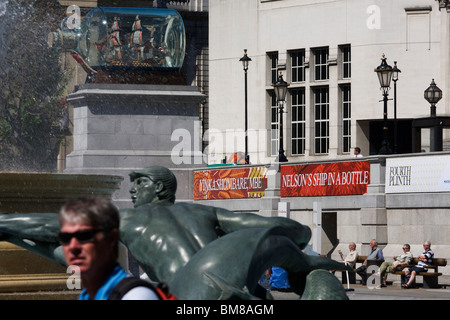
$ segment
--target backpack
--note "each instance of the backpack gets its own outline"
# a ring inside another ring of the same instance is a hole
[[[136,287],[143,286],[151,289],[156,293],[160,300],[177,300],[179,299],[170,293],[169,294],[168,286],[164,283],[159,283],[156,287],[147,281],[134,277],[126,277],[119,282],[114,288],[109,296],[108,300],[121,300],[124,295],[130,290]]]

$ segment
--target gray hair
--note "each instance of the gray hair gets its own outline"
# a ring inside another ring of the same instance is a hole
[[[58,218],[60,225],[67,223],[85,223],[102,230],[106,233],[116,228],[119,229],[120,223],[120,219],[118,209],[107,199],[99,197],[84,197],[80,198],[68,199],[61,209]]]

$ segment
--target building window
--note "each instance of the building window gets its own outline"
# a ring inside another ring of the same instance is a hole
[[[293,83],[300,82],[304,82],[305,80],[305,51],[303,50],[295,50],[297,51],[293,51],[290,53],[291,65],[291,80]]]
[[[269,77],[270,84],[272,84],[277,81],[278,77],[278,52],[272,52],[267,54],[269,62],[269,71],[270,79]]]
[[[274,90],[269,93],[270,95],[271,107],[270,112],[271,110],[271,115],[270,148],[270,156],[274,156],[278,155],[279,150],[278,146],[279,136],[279,119],[279,112],[277,100]]]
[[[329,91],[328,87],[322,87],[313,89],[314,101],[314,136],[315,154],[327,154],[329,149]]]
[[[341,58],[340,56],[341,66],[341,75],[342,79],[347,79],[351,78],[351,50],[350,45],[343,45],[338,48],[340,48],[340,52]]]
[[[351,143],[351,87],[348,83],[347,85],[341,85],[341,99],[342,121],[342,136],[343,142],[342,149],[343,153],[350,153]]]
[[[291,90],[291,153],[294,155],[301,155],[305,153],[306,131],[305,103],[305,91],[304,87],[299,89]]]
[[[317,49],[313,49],[314,63],[314,80],[328,80],[329,76],[329,71],[328,73],[329,68],[328,61],[328,48],[319,48]]]

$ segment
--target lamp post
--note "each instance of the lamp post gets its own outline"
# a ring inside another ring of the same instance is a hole
[[[381,90],[382,88],[383,94],[384,109],[383,116],[383,137],[382,146],[380,150],[379,149],[379,154],[390,154],[391,150],[389,144],[388,131],[387,110],[388,92],[390,87],[390,83],[392,76],[393,71],[392,67],[387,64],[386,59],[384,53],[381,59],[382,61],[380,65],[374,70],[377,74],[379,79]]]
[[[245,163],[249,165],[248,144],[248,136],[247,132],[248,128],[248,105],[247,84],[247,74],[249,62],[251,61],[251,57],[250,59],[247,54],[247,49],[244,49],[244,56],[238,61],[242,61],[245,78],[245,129],[244,127],[245,133]]]
[[[424,92],[424,97],[431,105],[430,109],[430,113],[431,117],[436,117],[436,104],[442,97],[442,89],[438,88],[434,81],[434,79],[432,79],[432,81],[430,85]]]
[[[436,104],[442,97],[442,89],[438,88],[433,79],[430,85],[424,92],[424,97],[431,105],[430,110],[430,114],[431,118],[436,118]],[[432,127],[431,126],[430,133],[430,151],[442,151],[442,126],[439,126],[436,121]]]
[[[286,98],[288,83],[283,80],[282,74],[280,71],[277,81],[273,84],[278,105],[279,111],[279,147],[278,162],[287,162],[288,160],[284,154],[283,143],[283,106]]]
[[[394,153],[397,154],[398,152],[398,129],[397,110],[397,94],[396,83],[398,80],[398,74],[401,73],[401,70],[397,68],[397,61],[394,61],[394,64],[392,76],[392,81],[394,81]]]

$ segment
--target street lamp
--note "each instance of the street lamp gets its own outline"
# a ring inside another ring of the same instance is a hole
[[[394,64],[392,76],[392,81],[394,81],[394,153],[397,154],[398,152],[398,137],[397,133],[398,129],[397,112],[397,96],[396,83],[398,80],[398,74],[401,73],[401,70],[397,68],[397,61],[394,61]]]
[[[289,160],[285,157],[283,146],[283,107],[286,97],[287,93],[288,83],[283,80],[282,74],[280,71],[277,81],[273,83],[275,93],[279,109],[279,149],[278,162],[286,162]]]
[[[249,165],[248,144],[248,136],[247,132],[248,128],[248,110],[247,112],[248,106],[247,83],[247,74],[249,62],[251,61],[251,57],[250,59],[247,54],[247,49],[244,49],[244,56],[238,61],[241,61],[243,65],[243,68],[245,76],[245,163]]]
[[[392,78],[393,71],[392,67],[387,64],[386,59],[384,53],[381,59],[382,61],[380,65],[374,70],[377,74],[379,79],[380,85],[383,92],[384,111],[383,116],[383,137],[382,146],[379,152],[381,154],[390,154],[391,152],[389,144],[388,133],[387,109],[388,93],[390,86],[390,82]]]
[[[432,81],[430,85],[424,92],[424,97],[431,105],[430,109],[431,117],[436,117],[436,104],[442,97],[442,89],[438,88],[434,81],[434,79],[432,79]]]
[[[442,97],[442,90],[438,88],[433,79],[430,85],[424,92],[424,97],[431,105],[430,110],[431,118],[434,118],[436,120],[436,104]],[[434,124],[430,130],[430,151],[442,151],[442,126],[438,125],[435,120]]]

